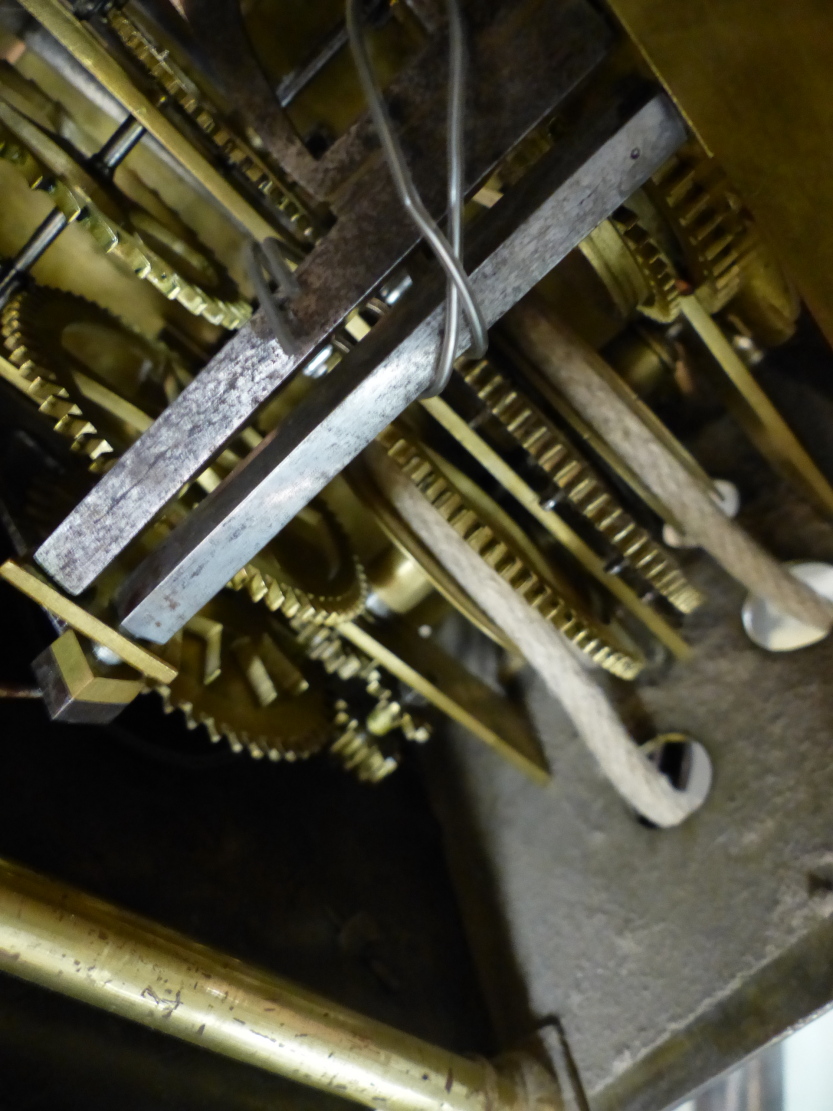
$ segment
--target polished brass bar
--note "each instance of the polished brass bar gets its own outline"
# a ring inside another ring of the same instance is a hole
[[[696,296],[681,297],[683,315],[712,356],[718,371],[714,383],[726,405],[764,456],[774,462],[784,476],[827,516],[833,515],[833,488],[757,381],[753,374]]]
[[[118,1014],[191,1043],[371,1107],[391,1111],[563,1111],[556,1082],[536,1061],[514,1058],[511,1065],[495,1067],[486,1060],[459,1056],[358,1014],[270,974],[251,967],[115,907],[36,874],[16,864],[0,861],[0,970]]]

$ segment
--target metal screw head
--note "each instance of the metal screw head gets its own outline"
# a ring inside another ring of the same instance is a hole
[[[741,613],[744,630],[751,641],[758,646],[772,652],[794,651],[818,643],[826,637],[827,631],[804,623],[778,610],[765,600],[750,593],[745,600]],[[790,572],[822,596],[833,601],[833,565],[820,562],[807,561],[794,563],[789,566]]]

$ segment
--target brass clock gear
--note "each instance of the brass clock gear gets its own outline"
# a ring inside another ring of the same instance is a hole
[[[160,49],[127,12],[113,7],[106,15],[106,23],[130,55],[163,94],[176,104],[210,142],[216,154],[227,170],[253,187],[274,215],[275,220],[303,245],[312,246],[318,237],[316,223],[307,207],[288,183],[257,154],[250,144],[236,135],[203,93],[173,61],[166,50]]]
[[[348,703],[342,700],[337,703],[335,723],[339,733],[329,750],[361,781],[378,783],[393,772],[400,762],[396,750],[382,740],[397,731],[406,741],[423,743],[431,737],[432,729],[428,723],[416,719],[395,697],[392,691],[383,685],[383,676],[378,662],[346,642],[336,629],[312,624],[297,618],[290,623],[297,636],[297,643],[308,658],[321,665],[326,673],[347,682],[357,680],[363,683],[367,694],[374,700],[371,710],[363,716],[354,714]]]
[[[642,223],[637,214],[625,206],[621,206],[611,217],[611,222],[621,237],[638,268],[645,284],[645,291],[639,301],[638,309],[645,316],[659,323],[669,324],[680,314],[680,295],[677,275],[673,265],[665,253]]]
[[[588,261],[607,290],[622,319],[628,319],[637,311],[656,322],[666,324],[676,319],[680,308],[680,295],[674,266],[635,212],[626,206],[620,206],[609,219],[602,222],[579,245],[579,249]]]
[[[0,156],[22,174],[31,188],[46,192],[68,221],[83,226],[101,250],[117,259],[139,278],[150,283],[168,299],[177,302],[193,314],[229,330],[239,329],[251,316],[251,306],[243,299],[225,295],[222,271],[208,259],[206,249],[198,250],[182,240],[148,213],[137,209],[110,185],[106,193],[67,150],[34,123],[4,101],[0,99]]]
[[[703,600],[702,595],[688,582],[674,557],[625,511],[600,477],[556,425],[550,421],[516,383],[503,374],[487,359],[458,370],[459,376],[526,454],[527,458],[548,477],[558,495],[568,500],[617,552],[628,565],[682,613],[691,613]]]
[[[735,296],[741,286],[743,258],[754,244],[754,235],[740,203],[715,160],[708,157],[698,144],[690,141],[668,161],[645,188],[649,196],[679,241],[691,280],[709,312],[717,312]]]
[[[3,343],[7,357],[20,374],[16,386],[31,397],[58,432],[71,438],[74,448],[89,456],[98,470],[128,444],[166,406],[166,379],[174,370],[174,356],[163,343],[151,341],[96,304],[76,295],[32,284],[11,299],[0,316]],[[328,623],[350,619],[362,611],[368,590],[366,575],[334,513],[318,498],[313,500],[256,559],[240,571],[228,585],[289,618]]]
[[[376,439],[390,458],[477,553],[528,603],[595,663],[621,678],[634,679],[642,669],[645,661],[623,632],[590,616],[570,586],[508,515],[475,483],[423,444],[403,424],[393,424]]]
[[[223,591],[166,646],[163,655],[179,669],[171,685],[158,688],[166,711],[181,710],[190,729],[203,724],[213,742],[225,738],[235,752],[247,751],[252,757],[294,761],[321,751],[333,738],[335,730],[334,710],[322,686],[309,682],[282,646],[281,629],[267,611],[244,598]]]
[[[225,739],[234,752],[244,752],[255,758],[294,761],[321,751],[343,732],[336,721],[338,712],[325,685],[303,670],[304,653],[290,632],[265,608],[252,602],[246,595],[225,590],[219,594],[158,653],[178,669],[177,677],[168,685],[154,684],[166,712],[181,711],[189,730],[202,725],[213,743]],[[56,485],[51,469],[30,482],[25,505],[26,535],[36,540],[47,534],[76,501],[74,479]],[[112,613],[112,601],[133,562],[149,552],[167,534],[168,526],[163,520],[144,533],[140,551],[120,558],[97,581],[84,603],[87,610],[108,621]]]
[[[153,341],[95,303],[71,293],[30,283],[26,289],[10,298],[0,315],[0,329],[8,360],[20,374],[19,388],[30,395],[43,413],[53,421],[54,431],[71,438],[73,449],[89,456],[99,466],[117,449],[124,449],[138,433],[136,426],[158,414],[165,405],[165,379],[174,372],[175,358],[162,342]]]
[[[311,501],[273,541],[270,545],[232,579],[229,585],[236,590],[245,590],[254,601],[262,601],[271,611],[278,611],[291,620],[297,619],[303,622],[330,624],[351,619],[363,611],[368,591],[367,576],[336,516],[320,497]]]
[[[158,689],[167,711],[181,710],[190,729],[203,724],[213,741],[226,736],[233,749],[272,759],[294,759],[315,753],[346,732],[322,683],[309,683],[294,658],[304,659],[304,647],[261,605],[253,586],[259,574],[269,574],[273,596],[280,595],[279,611],[301,628],[319,629],[315,622],[355,616],[362,609],[367,591],[366,576],[333,512],[317,498],[259,558],[259,568],[246,568],[246,592],[223,591],[164,650],[180,672],[169,686]],[[117,436],[115,449],[99,434],[100,417],[117,418],[127,405],[133,427],[165,407],[165,378],[174,359],[164,344],[150,341],[102,308],[79,296],[31,284],[9,302],[2,315],[2,335],[15,385],[34,400],[56,430],[67,435],[97,463],[114,458],[123,445]],[[75,502],[69,489],[64,499],[50,479],[46,488],[36,480],[29,491],[27,516],[45,536]],[[94,599],[87,604],[105,616],[127,569],[119,560],[96,585]],[[375,664],[362,660],[355,669],[340,669],[347,678],[358,669],[376,708],[394,702]],[[145,555],[165,535],[171,524],[163,519],[142,538]],[[389,727],[407,727],[411,720],[404,712]],[[187,503],[179,501],[173,517],[187,513]]]

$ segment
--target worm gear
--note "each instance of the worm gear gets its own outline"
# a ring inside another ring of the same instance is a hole
[[[485,492],[432,451],[424,447],[399,423],[381,433],[377,440],[392,460],[467,543],[494,570],[534,609],[595,663],[621,678],[634,679],[645,665],[640,653],[628,644],[624,635],[587,614],[569,586],[515,524]]]
[[[165,96],[170,98],[209,141],[215,153],[228,171],[254,189],[279,223],[300,243],[311,246],[317,238],[316,224],[308,209],[286,181],[265,163],[263,159],[222,120],[218,111],[207,99],[202,92],[176,65],[165,50],[159,49],[128,13],[118,8],[113,8],[106,14],[106,23],[134,60]]]
[[[204,249],[198,250],[175,234],[148,213],[138,210],[110,185],[106,192],[63,147],[35,124],[0,99],[0,156],[22,174],[31,188],[45,191],[68,221],[83,226],[101,250],[117,259],[139,278],[150,283],[169,300],[176,301],[193,314],[229,330],[239,329],[251,316],[251,307],[245,300],[234,297],[229,282],[209,259]]]
[[[688,582],[673,556],[625,511],[591,466],[516,383],[509,379],[487,360],[458,370],[459,376],[526,454],[528,460],[547,476],[558,499],[565,499],[600,533],[630,567],[682,613],[691,613],[703,600],[702,595]]]

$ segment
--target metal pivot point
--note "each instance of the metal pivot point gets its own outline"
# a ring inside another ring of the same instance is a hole
[[[744,602],[741,612],[743,627],[750,640],[758,646],[772,652],[788,652],[811,646],[825,639],[830,631],[803,623],[775,608],[765,599],[749,594]],[[833,564],[813,561],[804,561],[791,563],[788,568],[794,576],[809,586],[824,598],[833,601]]]
[[[341,364],[338,374],[327,378],[253,454],[171,536],[126,584],[122,599],[123,627],[134,635],[163,644],[394,418],[423,393],[432,378],[437,340],[443,317],[444,286],[438,283],[414,292],[406,305],[386,316]],[[472,246],[472,283],[488,324],[493,324],[678,147],[685,132],[668,100],[660,94],[632,113],[624,124],[608,116],[573,144],[564,143],[539,163],[511,197],[491,210]],[[469,342],[463,331],[459,346]]]

